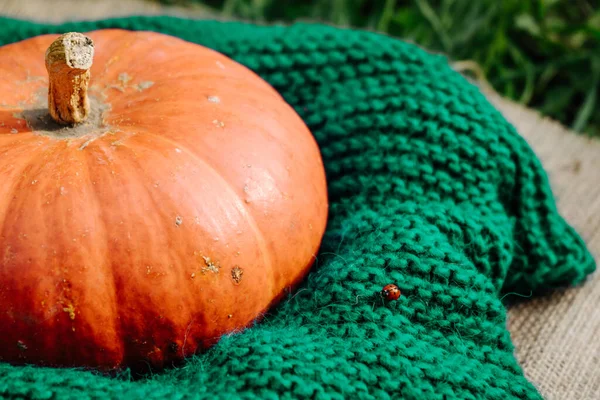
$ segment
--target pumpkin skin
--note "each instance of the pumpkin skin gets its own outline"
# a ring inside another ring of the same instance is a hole
[[[150,364],[154,368],[163,367],[216,343],[221,335],[249,326],[308,273],[325,231],[328,207],[324,168],[316,142],[301,119],[273,88],[246,68],[212,50],[158,33],[103,30],[86,34],[94,41],[96,50],[91,70],[90,97],[103,104],[100,129],[92,126],[80,137],[62,137],[53,130],[37,131],[31,117],[44,110],[48,86],[43,54],[57,35],[41,36],[0,48],[0,318],[0,360],[15,363],[32,363],[56,366],[85,366],[109,369]]]

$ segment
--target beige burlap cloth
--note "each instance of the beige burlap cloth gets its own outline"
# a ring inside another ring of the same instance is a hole
[[[527,376],[539,389],[547,400],[600,400],[600,273],[596,273],[581,287],[558,291],[547,297],[531,299],[510,309],[508,324],[516,349],[516,354]],[[600,254],[600,139],[590,139],[569,131],[553,121],[541,118],[537,113],[501,98],[489,90],[484,88],[489,98],[530,144],[539,156],[548,172],[560,210],[566,218],[583,236],[597,259]],[[165,7],[156,3],[139,0],[0,0],[0,13],[24,18],[55,22],[71,19],[90,19],[137,14],[166,14],[184,16],[207,17],[207,10],[200,7],[190,10],[177,7]]]

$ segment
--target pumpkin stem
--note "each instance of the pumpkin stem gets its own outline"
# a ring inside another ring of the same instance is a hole
[[[73,125],[84,121],[89,114],[90,108],[87,92],[90,76],[89,69],[92,65],[94,50],[93,41],[88,37],[80,33],[71,32],[62,35],[51,44],[45,53],[45,62],[49,77],[48,107],[50,115],[58,123],[64,125]]]

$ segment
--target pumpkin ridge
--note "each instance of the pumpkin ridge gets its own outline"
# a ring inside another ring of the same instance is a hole
[[[36,160],[40,155],[35,152],[31,152],[32,156],[24,163],[24,167],[20,169],[19,173],[14,176],[19,178],[13,180],[13,184],[11,189],[6,193],[11,196],[4,196],[9,200],[6,204],[3,214],[1,208],[0,211],[0,227],[4,227],[6,218],[8,212],[12,207],[17,197],[17,190],[22,182],[25,178],[23,174],[26,170],[30,168],[34,165]],[[48,153],[50,149],[47,148],[41,155]],[[0,232],[0,241],[2,236],[3,228]]]
[[[127,336],[132,333],[126,329],[128,325],[136,325],[130,315],[121,311],[123,308],[119,305],[126,305],[125,296],[121,295],[122,291],[118,287],[127,287],[127,284],[123,285],[118,285],[118,274],[114,272],[118,268],[122,268],[111,260],[109,267],[114,295],[116,315],[115,319],[118,319],[118,323],[115,323],[115,333],[120,339],[120,358],[115,362],[115,366],[119,366],[125,364],[129,365],[132,369],[137,371],[141,366],[130,362],[141,362],[134,356],[140,352],[138,336]],[[151,191],[145,185],[141,185],[147,190],[148,198],[156,209],[161,209],[160,205],[155,199]],[[95,149],[103,153],[107,158],[111,157],[105,143],[99,142]],[[143,171],[142,167],[136,159],[129,156],[124,157],[128,164],[138,166],[141,171]],[[120,151],[134,152],[132,146],[121,144]],[[197,314],[192,314],[192,319],[196,323],[204,322],[206,318],[197,318]],[[93,185],[94,189],[94,195],[100,198],[97,185]],[[168,327],[175,332],[176,328],[172,321],[169,321]],[[94,160],[88,155],[92,153],[87,153],[86,158],[88,162]],[[105,222],[106,218],[103,218],[103,225],[106,226]],[[147,366],[142,362],[144,368]],[[102,211],[103,216],[105,211]]]
[[[120,354],[126,354],[126,345],[124,336],[122,334],[123,329],[122,325],[121,310],[119,306],[112,308],[117,316],[113,320],[115,331],[115,336],[114,340],[119,342]],[[106,269],[110,275],[111,287],[113,291],[113,298],[118,302],[120,297],[117,288],[116,276],[111,262]],[[108,232],[107,226],[105,222],[105,211],[102,207],[98,207],[98,215],[102,218],[96,218],[96,223],[99,223],[103,232]],[[88,179],[90,176],[90,165],[91,159],[88,152],[83,154],[85,168]],[[91,184],[90,186],[95,200],[95,204],[101,205],[102,203],[98,192],[99,188],[95,185]],[[108,235],[101,235],[106,238],[105,240],[105,245],[107,249],[109,248],[108,243],[109,239]],[[106,154],[106,152],[101,145],[97,146],[99,150]],[[123,360],[122,355],[120,360],[116,360],[115,364],[120,365]]]
[[[235,209],[243,210],[243,214],[248,224],[256,235],[261,254],[262,254],[266,269],[271,272],[271,277],[273,278],[273,263],[268,254],[264,233],[261,231],[254,216],[246,207],[243,201],[235,191],[232,186],[215,168],[192,151],[175,140],[146,131],[143,133],[145,134],[171,144],[185,153],[201,164],[206,166],[211,173],[224,183],[224,186],[231,196],[236,199],[239,206]],[[272,285],[269,289],[272,295],[274,293]],[[273,279],[269,280],[273,283]]]
[[[2,252],[0,254],[4,254],[5,249],[10,251],[12,246],[10,232],[12,229],[14,232],[14,226],[5,222],[10,213],[17,214],[25,207],[19,206],[20,201],[27,197],[27,193],[23,196],[18,196],[18,190],[28,186],[25,182],[32,179],[39,179],[38,175],[30,176],[27,172],[33,169],[37,169],[43,172],[46,166],[37,160],[44,160],[46,155],[52,155],[56,158],[59,158],[56,154],[62,151],[59,147],[59,143],[55,142],[46,147],[38,153],[32,151],[33,156],[28,160],[15,176],[13,180],[14,184],[4,197],[8,199],[3,213],[0,209],[0,244]],[[3,273],[9,270],[5,260],[0,260],[0,268],[4,269]],[[47,322],[54,318],[59,312],[42,320],[42,322]],[[59,297],[58,291],[51,293],[53,300]],[[27,299],[33,303],[34,299],[32,296]],[[21,264],[17,267],[23,267]],[[46,273],[47,269],[43,267]],[[20,318],[12,316],[15,319]],[[5,247],[7,243],[9,247]]]

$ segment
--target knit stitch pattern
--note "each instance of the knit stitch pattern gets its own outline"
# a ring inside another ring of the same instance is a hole
[[[163,17],[138,17],[66,24],[55,26],[0,18],[0,45],[51,32],[84,31],[113,27],[164,32],[218,50],[254,70],[277,89],[306,122],[320,145],[327,173],[330,201],[330,220],[317,263],[303,284],[252,328],[226,336],[211,350],[188,359],[183,365],[140,379],[131,379],[125,372],[118,377],[101,376],[89,371],[0,364],[0,398],[61,399],[169,399],[302,398],[325,399],[540,399],[537,389],[526,380],[513,355],[502,297],[511,291],[527,295],[563,285],[580,283],[596,266],[581,239],[558,214],[544,170],[527,144],[471,83],[452,70],[445,58],[381,34],[300,23],[289,27],[187,20]],[[396,302],[384,302],[377,294],[387,283],[398,283],[403,296]]]

